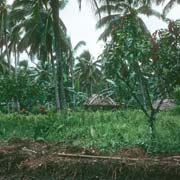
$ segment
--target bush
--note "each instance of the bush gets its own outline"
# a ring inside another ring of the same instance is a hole
[[[174,94],[174,98],[177,104],[180,105],[180,87],[179,87],[175,89]]]

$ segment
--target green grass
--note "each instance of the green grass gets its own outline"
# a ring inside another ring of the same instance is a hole
[[[135,110],[124,110],[122,111],[117,111],[113,112],[109,111],[99,112],[101,111],[93,112],[83,111],[58,114],[38,115],[28,115],[28,116],[16,114],[0,114],[0,141],[7,141],[13,137],[31,139],[40,139],[49,142],[64,142],[71,145],[87,147],[95,147],[101,150],[112,152],[125,147],[131,147],[140,146],[147,150],[150,153],[160,153],[171,154],[180,153],[180,114],[171,112],[162,112],[158,114],[156,125],[156,137],[154,142],[150,141],[149,131],[146,117],[145,117],[141,111]]]

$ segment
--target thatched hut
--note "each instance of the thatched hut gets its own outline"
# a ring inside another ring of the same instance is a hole
[[[86,108],[99,109],[111,109],[118,108],[119,106],[119,104],[115,102],[112,98],[108,97],[105,97],[101,95],[97,94],[93,94],[92,96],[88,98],[84,105],[85,105]]]
[[[161,112],[162,111],[166,111],[172,109],[176,107],[175,101],[172,99],[164,99],[160,107]],[[153,107],[156,108],[157,108],[157,107],[160,102],[160,100],[156,100],[153,104]]]

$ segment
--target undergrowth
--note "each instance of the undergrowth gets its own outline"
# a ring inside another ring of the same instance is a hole
[[[123,148],[132,147],[141,147],[151,154],[157,154],[161,153],[166,154],[175,154],[180,153],[180,114],[172,112],[162,112],[158,114],[157,120],[155,125],[156,127],[156,136],[153,142],[150,139],[147,119],[140,110],[123,110],[121,111],[102,111],[92,112],[86,111],[72,112],[57,114],[52,113],[45,115],[34,115],[6,114],[0,114],[0,141],[7,141],[14,137],[19,138],[41,140],[47,142],[63,142],[74,146],[89,147],[87,148],[94,147],[104,151],[112,152]]]

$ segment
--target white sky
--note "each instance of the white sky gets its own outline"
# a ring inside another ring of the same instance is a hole
[[[67,28],[68,34],[71,38],[71,40],[74,47],[79,41],[83,40],[87,42],[87,46],[93,56],[97,57],[101,52],[103,48],[103,44],[104,43],[100,42],[97,43],[97,40],[100,34],[100,31],[95,30],[95,25],[97,21],[97,17],[95,17],[95,16],[90,5],[90,4],[87,3],[87,0],[82,4],[82,9],[80,12],[78,7],[77,0],[69,0],[69,2],[62,12],[60,12],[60,15],[65,24]],[[165,23],[154,17],[146,18],[148,17],[142,16],[147,26],[151,32],[153,32],[158,29],[167,27],[166,23]],[[171,11],[168,15],[169,18],[174,19],[174,20],[179,18],[180,20],[180,6],[176,5]],[[157,7],[157,6],[153,8],[159,11],[163,11],[161,6]],[[9,4],[13,2],[13,0],[8,0]]]
[[[71,37],[72,43],[74,47],[76,45],[78,41],[83,40],[87,42],[87,46],[91,53],[96,57],[100,54],[103,48],[103,44],[104,43],[100,42],[97,43],[97,40],[100,34],[100,31],[95,30],[95,25],[97,21],[97,17],[95,17],[95,16],[90,5],[89,5],[86,0],[82,6],[82,10],[80,12],[78,8],[77,0],[69,0],[69,2],[65,8],[60,14],[60,15],[66,26],[68,31],[68,33]],[[158,18],[154,17],[146,18],[148,17],[142,15],[143,19],[147,26],[150,31],[153,32],[158,29],[167,27],[166,23],[162,22]],[[176,5],[171,11],[168,15],[168,18],[174,19],[174,20],[179,18],[180,20],[180,6]],[[158,6],[154,6],[154,9],[161,12],[162,10],[162,6],[156,7]]]

